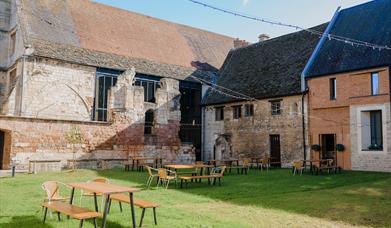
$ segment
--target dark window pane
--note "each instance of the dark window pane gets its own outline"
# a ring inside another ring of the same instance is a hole
[[[103,108],[104,96],[104,77],[99,77],[98,82],[99,80],[98,90],[99,88],[98,97],[98,108]]]
[[[370,119],[371,137],[371,144],[374,146],[381,146],[382,144],[382,122],[381,111],[372,111],[370,114]]]
[[[333,78],[331,79],[330,80],[330,98],[331,100],[335,100],[337,95],[336,90],[336,80],[337,79]]]
[[[274,115],[280,115],[281,113],[281,102],[279,101],[275,101],[271,102],[271,114]]]

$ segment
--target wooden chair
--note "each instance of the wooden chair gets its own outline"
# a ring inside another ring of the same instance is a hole
[[[297,173],[298,175],[299,171],[301,176],[303,172],[303,171],[305,168],[305,167],[301,161],[294,161],[293,165],[294,167],[293,175],[294,175]]]
[[[89,192],[84,192],[82,189],[81,191],[80,202],[80,206],[82,206],[82,199],[84,196],[87,197],[94,197],[94,199],[96,202],[96,197],[101,196],[102,196],[102,194]],[[103,177],[98,177],[91,180],[87,181],[89,183],[93,182],[102,183],[109,183],[109,180],[107,178]],[[103,210],[104,201],[104,197],[102,197],[101,202],[101,207]],[[98,209],[96,206],[96,211],[98,211]],[[96,203],[95,201],[95,205],[97,205],[97,202]]]
[[[245,174],[243,173],[248,174],[248,172],[250,168],[251,164],[250,166],[250,159],[243,159],[242,164],[238,166],[229,166],[227,167],[229,171],[230,174],[232,169],[237,169],[237,173],[240,174],[238,173]]]
[[[268,158],[264,158],[261,160],[260,167],[262,172],[265,167],[267,171],[268,172],[270,165],[270,159]]]
[[[158,184],[158,188],[161,185],[167,189],[170,182],[170,181],[174,180],[175,181],[175,185],[176,187],[177,180],[177,176],[176,172],[168,170],[169,169],[159,168],[158,171],[158,175],[159,179]]]
[[[213,178],[213,185],[215,185],[216,181],[217,178],[219,182],[219,185],[221,185],[221,178],[223,178],[226,168],[226,166],[221,166],[218,168],[214,168],[209,176]]]
[[[156,169],[155,169],[149,166],[145,166],[146,170],[147,169],[149,177],[148,176],[147,185],[147,189],[149,189],[151,184],[155,177],[158,178],[159,178],[158,171],[160,170]]]
[[[41,186],[43,190],[44,190],[46,194],[46,198],[43,201],[43,203],[49,203],[49,204],[53,202],[63,202],[68,200],[70,198],[68,197],[61,196],[60,191],[60,187],[61,185],[66,187],[70,189],[71,188],[67,185],[61,182],[55,181],[45,181]],[[58,219],[60,222],[60,215],[58,212]],[[52,212],[50,210],[50,216],[52,216]]]

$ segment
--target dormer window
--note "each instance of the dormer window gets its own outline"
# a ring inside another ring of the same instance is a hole
[[[11,33],[10,36],[10,43],[9,50],[10,55],[13,55],[15,53],[16,45],[16,31],[15,31]]]

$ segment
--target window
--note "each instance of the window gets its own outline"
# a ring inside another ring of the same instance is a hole
[[[15,31],[11,33],[10,36],[10,55],[13,55],[15,51],[16,43],[16,33]]]
[[[332,100],[336,100],[337,93],[336,92],[336,78],[332,78],[331,80],[330,78],[330,99]]]
[[[108,70],[100,70],[98,69],[97,73],[95,103],[94,120],[101,121],[107,121],[107,114],[108,96],[109,90],[116,84],[117,80],[117,76],[121,73]]]
[[[254,114],[254,108],[253,104],[246,104],[245,107],[245,116],[248,117],[253,116]]]
[[[280,115],[281,113],[281,101],[279,100],[277,101],[271,101],[271,114],[274,115]]]
[[[243,107],[239,106],[233,106],[233,119],[237,119],[241,118],[241,111],[242,109],[241,108]]]
[[[377,73],[372,73],[371,76],[371,94],[374,95],[378,95],[379,93],[379,74]]]
[[[148,110],[145,114],[144,131],[144,135],[151,135],[153,131],[154,123],[154,114],[153,110]]]
[[[362,149],[367,150],[382,150],[383,148],[382,122],[382,112],[381,110],[378,110],[374,111],[368,111],[362,112]]]
[[[224,107],[216,107],[215,110],[215,119],[216,121],[220,121],[224,120]]]
[[[135,85],[144,87],[144,101],[153,103],[156,102],[155,95],[157,88],[160,88],[160,82],[157,80],[150,79],[138,77],[136,75],[136,78]]]
[[[9,84],[8,93],[11,93],[12,91],[15,87],[17,83],[17,70],[16,68],[12,70],[11,70],[9,74]]]

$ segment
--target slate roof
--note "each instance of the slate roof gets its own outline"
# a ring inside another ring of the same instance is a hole
[[[66,60],[71,59],[75,62],[86,64],[96,64],[100,67],[121,67],[135,64],[136,71],[153,72],[158,76],[166,76],[183,79],[188,72],[195,71],[194,62],[206,64],[219,69],[229,51],[233,46],[233,38],[179,24],[169,22],[86,0],[63,0],[59,1],[45,0],[22,0],[20,10],[22,18],[21,23],[25,38],[25,42],[32,45],[37,55]],[[105,59],[114,56],[113,60]]]
[[[224,64],[219,73],[217,85],[233,90],[254,98],[267,98],[294,95],[301,93],[301,74],[306,64],[317,44],[320,37],[304,31],[300,31],[286,35],[233,50],[229,53]],[[210,90],[204,102],[207,105],[227,103],[241,100],[226,96]],[[326,28],[328,24],[323,24],[311,29],[323,32]],[[228,91],[225,90],[226,93],[233,94]]]
[[[370,2],[346,9],[340,11],[336,19],[335,23],[331,29],[330,34],[346,37],[375,44],[391,46],[391,0],[376,0]],[[385,50],[381,51],[366,47],[359,47],[341,42],[326,39],[325,43],[321,47],[306,75],[308,77],[327,75],[344,72],[359,70],[388,65],[391,65],[391,50]]]

